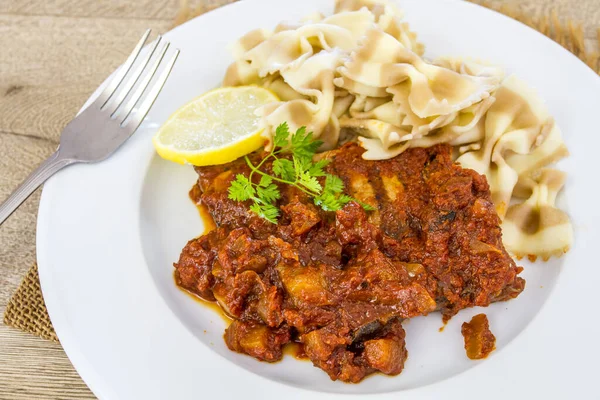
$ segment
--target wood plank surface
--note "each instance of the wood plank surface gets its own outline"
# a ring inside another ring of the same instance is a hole
[[[0,8],[0,200],[4,199],[38,163],[50,154],[57,145],[60,132],[99,83],[122,62],[143,31],[149,27],[161,33],[168,29],[180,5],[179,0],[1,0]],[[60,346],[0,324],[0,399],[86,399],[94,397],[73,368]],[[7,301],[35,259],[35,226],[39,194],[38,190],[0,229],[0,314],[4,311]],[[595,27],[600,25],[600,0],[522,0],[522,4],[536,16],[555,8],[561,18],[569,17],[586,22],[586,38],[590,44],[596,37]],[[211,3],[215,0],[197,0],[191,4]],[[506,0],[495,0],[500,4]]]
[[[154,20],[37,16],[0,15],[0,47],[3,53],[10,56],[0,58],[0,131],[41,137],[56,140],[65,124],[71,119],[93,91],[116,67],[122,63],[147,28],[152,28],[157,32],[164,32],[171,24],[170,20]]]
[[[0,2],[0,14],[26,15],[34,16],[84,17],[93,19],[106,17],[118,19],[124,18],[128,19],[133,18],[146,20],[151,19],[168,20],[173,17],[180,7],[180,2],[171,0],[147,0],[125,1],[111,0],[107,1],[87,0],[16,0]]]

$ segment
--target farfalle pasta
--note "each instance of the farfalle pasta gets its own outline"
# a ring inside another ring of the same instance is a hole
[[[395,38],[377,28],[372,28],[366,32],[361,44],[339,70],[341,77],[336,79],[336,84],[343,87],[346,80],[357,82],[367,87],[384,88],[386,93],[391,94],[394,102],[420,118],[428,118],[457,112],[490,96],[490,92],[497,88],[499,82],[494,77],[482,77],[458,73],[452,70],[429,63],[405,47]]]
[[[499,216],[503,218],[510,201],[515,186],[520,177],[560,159],[568,154],[562,139],[562,134],[537,94],[523,82],[514,76],[509,76],[494,95],[495,101],[486,114],[483,139],[479,150],[467,152],[456,159],[463,167],[471,168],[486,175]]]
[[[334,11],[336,14],[348,11],[356,11],[365,8],[369,10],[375,17],[377,22],[377,26],[382,30],[395,38],[405,47],[419,55],[423,55],[424,51],[424,46],[418,42],[416,33],[412,32],[408,24],[400,22],[402,15],[395,5],[387,1],[375,0],[337,0]]]
[[[515,194],[519,196],[528,196],[527,200],[518,204],[511,205],[508,209],[502,225],[503,235],[503,241],[507,249],[518,257],[528,257],[533,260],[538,256],[546,260],[552,256],[560,256],[572,246],[573,240],[573,229],[569,218],[566,213],[555,206],[557,193],[562,189],[566,179],[566,173],[554,169],[541,169],[534,172],[528,176],[520,178]]]
[[[572,235],[563,242],[549,242],[546,230],[534,233],[523,227],[524,210],[545,210],[544,215],[559,215],[553,198],[563,185],[547,186],[547,177],[559,174],[544,168],[568,155],[560,130],[537,94],[514,75],[506,77],[502,68],[479,60],[445,57],[430,61],[423,57],[424,47],[402,19],[402,14],[391,2],[384,0],[337,0],[333,15],[313,14],[298,22],[282,22],[272,30],[256,29],[241,38],[231,47],[235,60],[228,69],[223,82],[225,86],[260,85],[274,92],[280,100],[260,108],[264,137],[270,142],[276,126],[286,121],[294,131],[303,125],[324,143],[320,150],[334,149],[338,144],[344,131],[353,132],[364,150],[363,158],[373,160],[389,159],[412,147],[427,147],[442,143],[452,144],[457,162],[486,176],[498,215],[504,220],[506,247],[518,255],[541,256],[557,255],[570,246]],[[516,191],[522,191],[527,185],[531,186],[527,201],[513,206]],[[539,194],[543,187],[550,187],[552,195]],[[568,219],[563,212],[561,220]]]

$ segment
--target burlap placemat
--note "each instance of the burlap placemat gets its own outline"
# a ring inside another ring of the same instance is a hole
[[[580,58],[596,72],[600,73],[599,67],[600,47],[589,49],[584,45],[584,28],[582,24],[570,20],[561,22],[556,12],[541,16],[532,16],[526,13],[518,3],[505,3],[499,6],[488,0],[468,0],[495,10],[518,20],[541,32],[557,42]],[[37,265],[33,265],[8,303],[4,315],[5,324],[22,330],[52,341],[58,341],[46,309],[40,286]],[[202,14],[220,6],[231,3],[237,0],[204,0],[201,6],[192,9],[184,0],[181,10],[174,21],[174,27],[194,17]],[[600,44],[600,29],[597,28],[598,44]]]

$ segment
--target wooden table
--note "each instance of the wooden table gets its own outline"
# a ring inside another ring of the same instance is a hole
[[[123,61],[145,29],[150,28],[162,33],[168,30],[179,8],[179,0],[1,0],[0,5],[0,200],[6,198],[37,164],[56,148],[62,127],[70,120],[94,89]],[[43,398],[71,399],[94,398],[71,365],[60,346],[0,324],[0,399],[20,399]],[[4,311],[7,301],[35,259],[35,226],[39,195],[39,190],[0,228],[0,314]],[[600,2],[595,0],[523,0],[533,12],[544,12],[554,6],[561,16],[569,16],[586,22],[588,26],[600,25]],[[590,28],[585,36],[592,41],[596,33]]]

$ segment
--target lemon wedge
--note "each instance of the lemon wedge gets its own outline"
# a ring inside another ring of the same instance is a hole
[[[254,86],[220,88],[208,92],[179,108],[161,127],[153,138],[153,143],[158,154],[165,159],[182,164],[186,163],[198,166],[213,165],[227,163],[258,149],[266,142],[261,136],[260,117],[254,113],[261,105],[280,100],[270,90]]]

